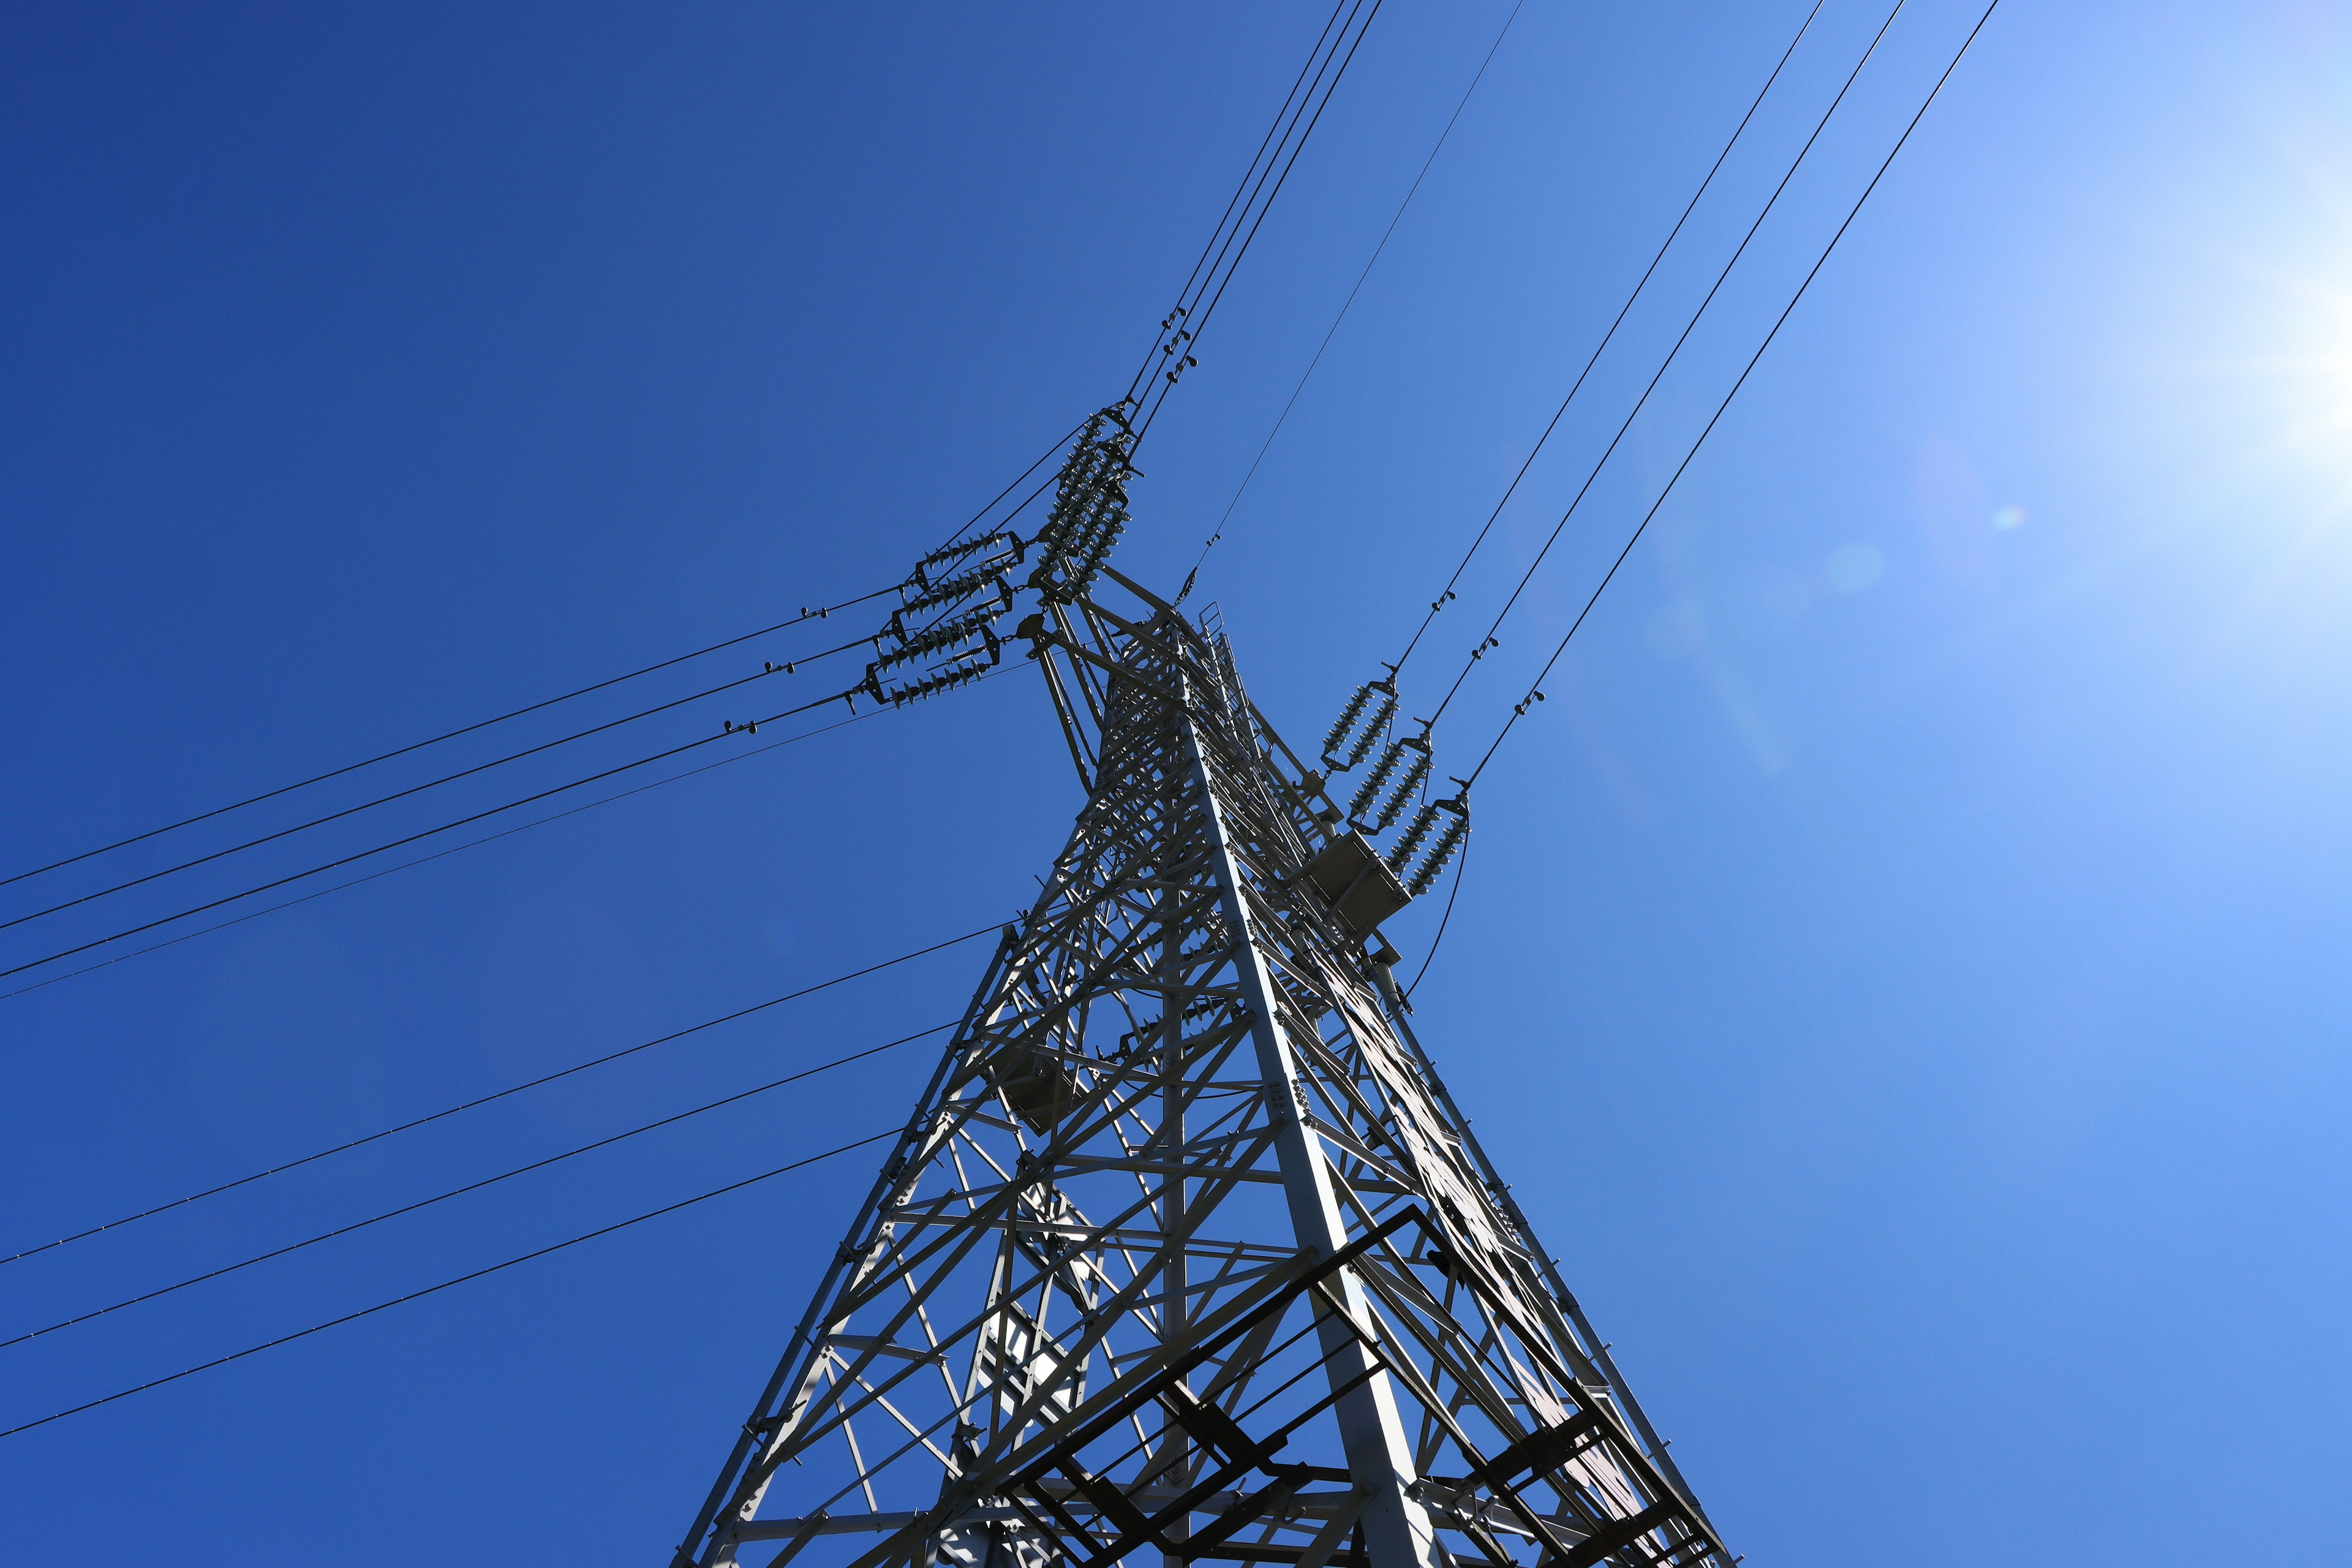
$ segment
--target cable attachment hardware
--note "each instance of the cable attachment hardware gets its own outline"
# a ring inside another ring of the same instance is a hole
[[[1364,758],[1394,715],[1398,704],[1393,667],[1389,676],[1360,686],[1328,734],[1322,749],[1322,760],[1330,773],[1347,772]],[[1368,721],[1364,723],[1351,752],[1344,759],[1338,753],[1375,695],[1381,698]]]
[[[1041,551],[1040,563],[1029,581],[1047,605],[1066,604],[1083,596],[1129,521],[1126,481],[1139,476],[1129,459],[1136,438],[1123,406],[1114,405],[1090,418],[1061,472],[1053,507],[1035,541]]]
[[[1408,882],[1408,891],[1417,898],[1429,889],[1463,844],[1470,830],[1466,785],[1459,797],[1432,802],[1429,810],[1441,810],[1454,814],[1454,818]]]

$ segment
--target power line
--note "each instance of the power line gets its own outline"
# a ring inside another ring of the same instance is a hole
[[[574,816],[876,717],[882,710],[872,710],[823,725],[713,763],[707,763],[485,836],[152,944],[0,994],[0,1002],[245,922]],[[971,683],[992,678],[994,671]]]
[[[1395,665],[1400,672],[1444,605],[1491,531],[1641,295],[1812,25],[1825,0],[1817,0],[1794,36],[1653,257],[1520,467],[1424,616]]]
[[[998,521],[1002,523],[1008,523],[1022,513],[1042,495],[1045,489],[1055,484],[1061,476],[1058,469],[1047,476]],[[1086,422],[1082,421],[1078,426],[1074,427],[1073,435],[1085,428]],[[1034,472],[1038,465],[1033,465],[1029,472]],[[968,530],[958,530],[959,536]],[[1055,454],[1050,451],[1046,456],[1050,458]],[[1045,459],[1040,458],[1040,465]],[[1024,479],[1028,475],[1024,471]],[[950,543],[955,542],[951,538]]]
[[[1251,184],[1251,176],[1258,171],[1300,91],[1350,0],[1338,0],[1316,43],[1276,111],[1273,121],[1187,278],[1177,297],[1179,306],[1192,297],[1193,287],[1200,278]],[[1124,402],[1137,402],[1155,366],[1153,356],[1161,347],[1161,338],[1156,335],[1133,376]]]
[[[1466,869],[1470,841],[1465,835],[1460,858],[1455,866],[1454,878],[1437,931],[1433,937],[1422,964],[1412,981],[1403,990],[1403,994],[1408,1000],[1427,973],[1446,932]]]
[[[564,1240],[243,1349],[0,1431],[0,1438],[9,1437],[294,1342],[679,1210],[898,1135],[894,1130],[877,1133]]]
[[[2,1350],[302,1249],[559,1163],[855,1062],[955,1027],[953,1019],[882,1045],[869,1047],[772,1081],[444,1192],[140,1294],[0,1342]]]
[[[1264,460],[1384,250],[1524,6],[1525,0],[1517,0],[1464,92],[1314,353],[1201,551],[1175,600],[1178,604],[1187,597],[1201,567]]]
[[[5,930],[317,827],[455,782],[779,674],[792,674],[797,668],[871,643],[870,636],[780,665],[679,698],[301,823],[28,913],[0,921],[0,930]]]
[[[1308,103],[1317,102],[1313,119],[1307,120],[1309,135],[1339,79],[1335,73],[1327,84],[1325,78],[1335,61],[1341,61],[1341,71],[1346,68],[1339,48],[1352,28],[1356,33],[1356,43],[1360,43],[1363,29],[1356,27],[1357,16],[1363,12],[1363,0],[1341,0],[1333,11],[1333,21],[1338,23],[1336,36],[1329,21],[1307,63],[1313,74],[1303,94],[1297,94],[1295,105],[1287,99],[1274,125],[1280,130],[1278,138],[1270,127],[1269,139],[1274,142],[1274,155],[1245,170],[1242,185],[1248,188],[1247,197],[1240,202],[1238,214],[1229,203],[1228,213],[1233,215],[1233,227],[1211,238],[1216,256],[1199,280],[1199,291],[1192,296],[1194,305],[1213,297],[1212,289],[1220,294],[1271,206],[1274,194],[1277,195],[1283,180],[1276,179],[1274,191],[1262,205],[1259,200],[1278,161],[1284,163],[1284,179],[1307,139],[1302,135],[1294,144],[1290,135],[1307,114]],[[1193,324],[1190,336],[1197,340],[1201,327]],[[1173,386],[1174,381],[1162,376],[1166,386]],[[1350,44],[1346,59],[1351,59],[1354,45]],[[1379,0],[1375,0],[1371,14],[1376,16]],[[1365,23],[1368,26],[1371,15],[1365,15]],[[1164,400],[1164,390],[1158,395]]]
[[[1119,405],[1122,421],[1139,444],[1186,370],[1199,363],[1192,352],[1285,184],[1380,8],[1381,0],[1339,0],[1203,250]]]
[[[642,1043],[445,1109],[315,1152],[24,1250],[0,1260],[0,1267],[142,1220],[512,1096],[576,1074],[960,944],[1002,929],[993,923]]]
[[[819,619],[897,591],[901,584],[895,584],[845,600],[801,611],[794,617],[743,634],[477,721],[165,825],[47,864],[0,879],[3,887],[185,827],[521,717],[813,620]],[[1055,441],[950,536],[950,542],[986,517],[1011,493],[1061,450],[1083,426],[1083,421]]]
[[[1086,426],[1082,419],[1066,432],[1008,485],[942,542],[941,549],[953,543],[989,515],[991,511],[1042,466],[1057,455]],[[1006,521],[1024,509],[1038,492],[1034,492],[1006,515]]]
[[[247,889],[0,971],[1,979],[265,892],[523,806],[740,734],[755,734],[760,723],[769,723],[853,697],[855,691],[835,694],[740,726],[730,721],[727,730],[635,760]]]
[[[0,887],[56,869],[322,782],[647,675],[721,649],[864,603],[895,590],[895,584],[833,605],[803,611],[795,617],[678,656],[415,742],[152,829],[0,879]]]
[[[1002,520],[1009,521],[1054,483],[1075,487],[1058,500],[1042,535],[1046,549],[1038,572],[1047,577],[1063,565],[1089,579],[1127,521],[1122,479],[1136,473],[1131,456],[1184,371],[1199,363],[1192,352],[1284,186],[1380,8],[1381,0],[1338,0],[1181,289],[1177,299],[1121,398],[1072,430],[1078,443],[1068,465],[1042,482]],[[924,630],[909,639],[895,616],[889,631],[908,644],[937,635],[948,640],[922,642],[924,651],[986,637],[992,664],[997,656],[997,638],[986,626],[1012,603],[1001,575],[997,585],[1005,604],[995,611],[942,610]],[[982,579],[950,578],[955,586],[943,596],[922,574],[929,559],[917,565],[908,607],[926,610],[969,598]],[[965,662],[939,665],[929,677],[888,695],[895,701],[943,690],[971,679],[977,666],[964,656]],[[1111,468],[1087,477],[1078,471],[1082,455],[1099,460],[1106,451],[1116,453]],[[975,546],[958,546],[961,530],[934,553],[944,566]],[[875,679],[885,660],[869,666],[866,690],[884,696]],[[1119,435],[1099,439],[1098,426],[1115,422]],[[1077,529],[1067,540],[1056,531]]]
[[[1352,60],[1356,48],[1360,46],[1370,22],[1379,11],[1381,0],[1371,0],[1368,10],[1364,0],[1339,0],[1318,38],[1316,48],[1310,52],[1308,61],[1302,68],[1300,76],[1295,79],[1291,89],[1266,135],[1262,141],[1258,153],[1254,156],[1250,169],[1245,171],[1241,184],[1237,186],[1234,197],[1230,199],[1225,214],[1221,217],[1217,229],[1212,236],[1202,253],[1202,258],[1195,262],[1192,274],[1189,277],[1184,289],[1180,292],[1180,301],[1189,294],[1197,304],[1201,294],[1206,294],[1212,282],[1215,283],[1215,293],[1208,295],[1208,305],[1198,319],[1196,325],[1204,325],[1231,280],[1233,274],[1244,256],[1257,231],[1286,180],[1307,140],[1311,135],[1341,77]],[[954,534],[950,536],[950,542],[987,515],[1024,479],[1055,454],[1085,427],[1085,420],[1074,426],[1043,454],[985,505]],[[1282,171],[1279,176],[1275,178],[1272,189],[1266,191],[1266,181],[1273,173],[1274,163],[1265,158],[1268,145],[1275,146],[1276,159],[1282,158],[1282,149],[1287,147],[1287,158],[1282,162]],[[1034,501],[1045,487],[1053,482],[1053,476],[1049,476],[1047,479],[1034,489],[1007,514],[1008,519],[1019,513]],[[1320,100],[1316,101],[1312,117],[1307,119],[1304,131],[1300,132],[1295,142],[1290,139],[1290,132],[1297,128],[1300,117],[1306,113],[1307,102],[1316,100],[1318,88],[1320,91]],[[877,639],[866,638],[828,650],[823,654],[809,656],[812,659],[824,657],[856,647]],[[1345,55],[1340,54],[1338,42],[1333,39],[1332,35],[1335,25],[1339,26],[1339,38],[1345,39],[1352,29],[1354,36],[1352,41],[1348,43]],[[1129,401],[1133,401],[1132,388],[1140,383],[1150,368],[1150,356],[1147,353],[1144,363],[1131,385]],[[742,681],[733,682],[729,685],[740,685],[775,672],[772,668],[757,676],[744,678]],[[1253,206],[1255,210],[1255,216],[1250,220],[1246,234],[1241,228],[1241,218],[1248,217]],[[772,716],[776,718],[785,717],[820,704],[810,704],[799,709],[790,710],[785,713]],[[886,589],[863,596],[868,600],[892,590]],[[1299,87],[1302,80],[1307,82],[1307,94],[1302,98],[1299,92]],[[697,696],[706,696],[729,688],[719,687]],[[459,824],[452,824],[430,831],[438,832]],[[373,854],[394,846],[386,846],[365,853]],[[0,922],[0,929],[5,929],[7,924],[21,923],[17,921]],[[1231,233],[1225,232],[1228,219],[1232,221],[1233,226]],[[578,781],[563,788],[577,787],[579,784],[592,781]],[[1199,282],[1200,290],[1198,294],[1192,292],[1194,282]],[[511,809],[512,805],[525,804],[519,801],[499,810]],[[1265,192],[1263,202],[1259,201],[1258,194],[1261,190]],[[1208,266],[1206,277],[1202,276],[1204,263]],[[19,971],[0,971],[1,976]],[[1240,209],[1240,218],[1234,216],[1237,203]],[[845,698],[854,697],[854,692],[840,694]],[[643,762],[656,759],[646,759],[630,766],[643,765]],[[1251,177],[1253,171],[1256,176],[1254,188]],[[1283,122],[1286,112],[1289,120],[1286,127]],[[1237,237],[1240,241],[1238,248],[1234,248],[1234,241]],[[1216,253],[1213,262],[1209,259],[1212,251]],[[1328,70],[1330,74],[1328,82],[1323,78]],[[682,702],[696,700],[689,698],[678,700]],[[171,874],[167,871],[153,874],[157,876]],[[1512,15],[1516,16],[1518,7],[1515,5]],[[1185,335],[1197,337],[1197,331]],[[1356,20],[1360,15],[1362,18],[1360,26]],[[1231,251],[1231,260],[1226,259],[1227,251]],[[1461,109],[1457,107],[1455,113],[1457,119]],[[1453,121],[1449,121],[1447,129],[1449,132]],[[95,898],[104,894],[94,894],[88,897]],[[1487,58],[1491,59],[1493,52],[1491,48]],[[1483,64],[1479,74],[1483,75],[1485,68]],[[44,963],[52,961],[46,959],[36,962]],[[38,916],[27,916],[21,919],[31,919]],[[625,720],[614,721],[617,723],[629,721]],[[286,830],[289,832],[301,830],[298,828]],[[1344,14],[1346,19],[1343,24],[1340,19]],[[301,875],[316,874],[315,870]],[[53,910],[45,910],[40,913],[56,912]],[[57,954],[52,957],[61,957],[67,954]],[[222,851],[221,854],[233,853],[233,851]],[[258,891],[266,889],[257,889],[248,891]],[[1245,190],[1248,194],[1245,199],[1243,195]],[[1175,378],[1171,376],[1170,380],[1171,385]],[[647,710],[648,713],[661,710]],[[184,913],[200,912],[194,910]],[[674,751],[664,755],[677,754]],[[356,807],[352,810],[366,809],[363,807]],[[205,858],[218,858],[215,855]],[[757,722],[766,722],[772,721],[763,720]],[[236,897],[250,896],[247,894],[241,894]],[[1496,43],[1498,47],[1500,40],[1499,35]],[[583,734],[595,732],[583,731]],[[190,862],[191,866],[202,862]],[[426,784],[418,788],[432,787]],[[125,932],[120,934],[126,935],[134,933]],[[1418,178],[1415,183],[1416,189],[1419,183]],[[679,705],[675,703],[665,706],[675,706]],[[1259,168],[1261,162],[1265,166]],[[1426,174],[1426,163],[1423,172]],[[1220,234],[1223,237],[1220,243]],[[1312,80],[1308,79],[1311,71]],[[1335,61],[1337,69],[1333,68]],[[1293,108],[1294,101],[1297,107]],[[461,774],[451,777],[465,776]],[[497,765],[492,763],[484,766]],[[102,940],[117,940],[110,938]],[[324,821],[331,818],[320,819]],[[169,917],[174,919],[183,917]]]
[[[2000,2],[1991,0],[1826,246],[1688,450],[1528,689],[1528,695],[1515,708],[1469,777],[1475,782],[1517,722],[1541,695],[1539,689],[1593,607],[1775,338],[1922,119],[1937,97]]]
[[[1758,215],[1611,440],[1591,469],[1565,511],[1531,562],[1479,643],[1474,648],[1428,721],[1433,728],[1488,649],[1496,645],[1496,636],[1578,508],[1695,331],[1699,322],[1885,36],[1908,0],[1897,1]]]
[[[1276,177],[1244,236],[1235,228],[1241,241],[1228,263],[1220,255],[1219,265],[1222,270],[1213,293],[1208,293],[1204,281],[1202,291],[1207,294],[1207,301],[1195,317],[1188,317],[1188,332],[1193,347],[1208,322],[1290,174],[1311,135],[1379,11],[1382,0],[1371,0],[1367,9],[1362,0],[1356,0],[1356,10],[1350,12],[1341,32],[1344,38],[1348,27],[1354,27],[1354,37],[1344,56],[1339,56],[1337,40],[1326,58],[1326,69],[1334,59],[1338,62],[1326,83],[1318,70],[1317,80],[1322,95],[1296,142],[1291,143],[1279,177]],[[1155,395],[1142,412],[1137,428],[1139,443],[1176,384],[1181,373],[1172,368],[1155,388]],[[1302,101],[1298,113],[1292,115],[1292,124],[1296,126],[1306,107]],[[1272,164],[1257,182],[1263,189]],[[1178,354],[1187,365],[1196,363],[1186,354]]]
[[[1346,809],[1360,829],[1381,833],[1391,826],[1417,790],[1423,792],[1423,804],[1389,856],[1392,869],[1404,878],[1415,854],[1423,857],[1405,885],[1413,897],[1425,892],[1470,834],[1468,784],[1449,799],[1430,800],[1423,788],[1434,763],[1432,731],[1469,673],[1496,642],[1494,635],[1576,509],[1573,501],[1435,710],[1423,721],[1419,735],[1397,738],[1392,728],[1400,704],[1399,676],[1432,624],[1454,595],[1457,583],[1769,94],[1818,15],[1822,0],[1816,2],[1594,349],[1547,426],[1397,660],[1386,666],[1388,674],[1360,686],[1324,740],[1324,761],[1335,773],[1352,769],[1384,735],[1388,744]],[[1813,143],[1810,137],[1635,405],[1584,482],[1588,489],[1674,360]],[[1812,134],[1817,137],[1853,79],[1851,76]],[[1454,818],[1430,845],[1429,836],[1447,814]],[[1354,746],[1344,757],[1339,753],[1352,734]],[[1905,1],[1897,0],[1880,37]]]

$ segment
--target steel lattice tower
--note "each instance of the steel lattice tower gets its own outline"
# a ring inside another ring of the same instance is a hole
[[[804,1563],[835,1568],[1076,1568],[1192,1560],[1381,1568],[1524,1564],[1730,1568],[1730,1558],[1412,1035],[1377,924],[1406,901],[1405,889],[1244,694],[1225,638],[1100,564],[1098,550],[1079,573],[1038,573],[1043,607],[1024,624],[1089,793],[1037,904],[1004,934],[981,985],[675,1560],[677,1566]],[[1090,590],[1099,574],[1137,596],[1125,616]]]

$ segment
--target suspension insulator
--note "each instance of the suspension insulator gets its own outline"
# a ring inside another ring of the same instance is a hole
[[[1358,688],[1328,734],[1322,747],[1322,759],[1328,772],[1345,772],[1360,762],[1395,710],[1396,698],[1393,674],[1388,678],[1368,682]],[[1376,693],[1384,700],[1361,733],[1357,748],[1344,760],[1338,753]]]
[[[1348,756],[1338,771],[1347,771],[1360,763],[1370,752],[1394,717],[1398,708],[1398,697],[1391,690],[1385,694],[1365,723]]]
[[[1322,746],[1322,755],[1327,766],[1337,766],[1333,754],[1347,736],[1369,702],[1372,694],[1372,684],[1367,681],[1357,689],[1331,727]]]
[[[1351,800],[1348,813],[1349,818],[1360,822],[1365,811],[1379,795],[1381,791],[1403,758],[1406,748],[1404,742],[1396,742],[1389,746]]]
[[[1433,827],[1441,810],[1441,803],[1430,802],[1423,805],[1393,848],[1386,858],[1391,869],[1402,876],[1409,863]]]
[[[975,680],[987,671],[990,663],[974,658],[968,662],[949,666],[919,681],[892,689],[884,695],[893,706],[900,706]]]
[[[941,622],[905,638],[901,646],[881,656],[876,666],[885,670],[935,654],[956,650],[978,639],[986,641],[993,663],[999,656],[1000,642],[991,624],[1003,615],[1005,606],[1000,603]]]
[[[1064,543],[1043,586],[1050,602],[1066,603],[1082,595],[1126,526],[1127,517],[1123,494],[1108,484],[1074,515]]]
[[[1012,563],[1003,558],[994,558],[976,568],[941,579],[905,600],[893,617],[893,626],[903,627],[905,618],[952,603],[992,584],[1009,599],[1011,590],[1003,574]]]
[[[1124,482],[1135,472],[1129,458],[1134,437],[1122,411],[1115,407],[1102,411],[1090,419],[1061,471],[1055,502],[1037,539],[1041,551],[1040,564],[1030,581],[1048,605],[1067,603],[1085,593],[1129,521]]]
[[[1075,540],[1089,506],[1102,487],[1109,462],[1108,444],[1103,439],[1107,411],[1090,418],[1059,475],[1055,499],[1037,539],[1043,550],[1040,571],[1048,574],[1057,570]]]
[[[1399,743],[1415,748],[1418,753],[1412,763],[1381,807],[1373,825],[1373,832],[1385,831],[1402,814],[1430,773],[1433,759],[1425,738],[1413,738]]]
[[[1470,829],[1466,804],[1448,801],[1434,804],[1455,810],[1460,814],[1446,828],[1409,882],[1408,890],[1412,896],[1418,897],[1426,892],[1464,842]]]
[[[1077,597],[1087,591],[1127,526],[1128,515],[1123,505],[1114,504],[1097,510],[1092,517],[1085,539],[1073,550],[1065,572],[1064,595],[1068,598]]]
[[[915,575],[928,585],[929,572],[946,567],[1000,544],[1010,542],[1018,550],[1021,542],[1010,531],[997,531],[992,532],[943,547],[924,557],[918,563]]]

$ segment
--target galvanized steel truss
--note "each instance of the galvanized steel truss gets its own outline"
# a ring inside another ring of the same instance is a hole
[[[1729,1568],[1730,1561],[1412,1037],[1376,934],[1355,930],[1308,873],[1341,815],[1245,698],[1223,638],[1108,572],[1144,601],[1129,619],[1085,596],[1024,622],[1091,792],[1038,903],[1003,939],[981,988],[677,1559],[684,1564],[822,1563],[832,1568],[1087,1568],[1152,1558],[1381,1568],[1532,1564]]]

